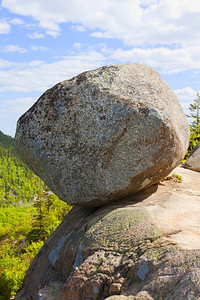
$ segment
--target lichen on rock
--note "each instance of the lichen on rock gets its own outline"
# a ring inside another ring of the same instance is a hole
[[[126,207],[117,208],[109,212],[106,208],[102,210],[101,215],[94,215],[91,223],[88,224],[86,233],[82,242],[85,252],[88,247],[92,249],[107,249],[120,252],[126,252],[128,251],[146,239],[150,239],[153,240],[158,237],[162,235],[161,230],[157,228],[155,224],[148,213],[146,212],[144,208]]]

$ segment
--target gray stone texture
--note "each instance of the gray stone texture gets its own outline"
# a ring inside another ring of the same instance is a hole
[[[195,171],[199,171],[200,173],[200,141],[196,146],[191,153],[189,157],[185,163],[185,167],[189,168]]]
[[[199,221],[200,209],[200,173],[179,167],[175,170],[183,179],[182,183],[178,183],[171,178],[154,187],[150,187],[133,195],[121,203],[120,200],[100,208],[75,206],[67,215],[63,221],[45,243],[34,259],[26,275],[24,289],[18,300],[27,300],[31,299],[38,300],[46,299],[51,300],[103,300],[111,296],[110,300],[157,300],[188,299],[193,300],[200,299],[200,225]]]
[[[169,174],[181,161],[184,156],[188,146],[189,130],[187,121],[178,100],[174,93],[154,69],[143,65],[135,64],[124,64],[104,67],[83,73],[69,80],[65,80],[45,92],[39,99],[18,121],[15,142],[17,152],[21,158],[38,176],[42,178],[49,188],[63,200],[71,204],[99,206],[115,200],[123,198],[158,182]]]

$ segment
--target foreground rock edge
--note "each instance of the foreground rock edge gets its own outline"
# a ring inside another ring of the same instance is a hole
[[[187,246],[192,246],[190,237],[187,244],[182,243],[180,238],[176,239],[187,224],[179,223],[180,217],[185,216],[185,212],[189,210],[190,215],[199,205],[198,217],[200,212],[200,192],[198,183],[200,179],[199,173],[178,167],[175,171],[183,177],[183,183],[179,184],[171,180],[163,183],[159,186],[151,188],[155,193],[150,190],[134,195],[133,199],[128,199],[126,204],[117,203],[100,209],[77,207],[71,212],[46,243],[38,254],[30,267],[26,277],[25,292],[27,298],[20,297],[28,300],[31,294],[37,300],[49,293],[56,299],[57,296],[50,292],[52,286],[47,285],[52,281],[63,287],[61,299],[70,300],[74,297],[78,300],[87,299],[104,299],[116,292],[130,297],[126,299],[143,299],[141,295],[149,294],[148,299],[191,299],[198,299],[200,288],[200,247],[194,248]],[[171,214],[171,224],[166,228],[165,221],[163,225],[165,230],[159,228],[161,220],[152,220],[155,216],[153,212],[159,203],[170,211],[170,204],[174,203],[171,210],[176,209],[178,214],[175,219]],[[132,225],[135,229],[129,232],[127,240],[123,230],[123,237],[119,235],[120,216],[119,212],[127,213],[129,216],[132,208],[134,212]],[[109,230],[114,225],[113,220],[116,215],[116,225],[111,232],[106,234],[104,240],[100,235],[102,231],[101,225],[105,222]],[[180,206],[179,196],[182,200],[184,195],[188,197],[188,205],[194,209],[183,208],[187,202],[183,201],[183,207]],[[162,282],[162,277],[172,273],[166,282]],[[89,292],[92,298],[86,298]],[[147,216],[146,224],[142,222]],[[114,234],[117,242],[113,242]],[[46,286],[39,291],[39,287]],[[187,222],[191,221],[186,216]],[[175,220],[178,223],[172,224]],[[145,226],[141,228],[140,224]]]
[[[186,161],[184,166],[187,168],[191,169],[192,170],[200,172],[200,141],[196,146],[191,153],[189,157]]]

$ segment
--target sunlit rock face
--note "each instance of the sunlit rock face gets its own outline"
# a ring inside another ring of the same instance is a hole
[[[200,173],[181,167],[177,167],[174,172],[182,177],[182,182],[177,182],[172,176],[160,184],[150,187],[131,196],[123,201],[120,200],[98,208],[74,206],[60,225],[45,243],[34,259],[26,275],[24,288],[19,300],[87,300],[103,300],[109,297],[109,300],[140,300],[145,299],[149,300],[162,299],[199,299],[200,295],[200,225],[199,221],[200,209]]]
[[[196,146],[191,153],[189,157],[186,161],[185,163],[185,167],[192,169],[192,170],[200,172],[200,141]]]
[[[154,69],[143,65],[135,64],[124,64],[104,67],[83,73],[69,80],[65,80],[45,92],[33,106],[19,119],[15,139],[16,151],[22,159],[36,174],[40,176],[53,192],[59,196],[62,200],[72,204],[99,206],[115,200],[121,199],[158,182],[171,172],[180,162],[184,156],[188,146],[189,132],[187,121],[180,105],[174,93]]]

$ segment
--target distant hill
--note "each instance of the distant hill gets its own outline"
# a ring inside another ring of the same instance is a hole
[[[49,191],[42,180],[33,173],[14,153],[14,139],[0,131],[0,300],[7,300],[12,299],[23,286],[24,278],[26,272],[31,262],[43,243],[59,224],[71,208],[71,207],[64,202],[58,199],[58,197]]]
[[[13,149],[14,145],[14,140],[11,136],[4,134],[1,130],[0,132],[0,146],[1,146],[6,149]]]
[[[10,136],[6,135],[0,131],[0,207],[19,206],[30,202],[39,194],[43,193],[45,186],[42,180],[38,177],[17,157],[14,152],[14,139]]]

